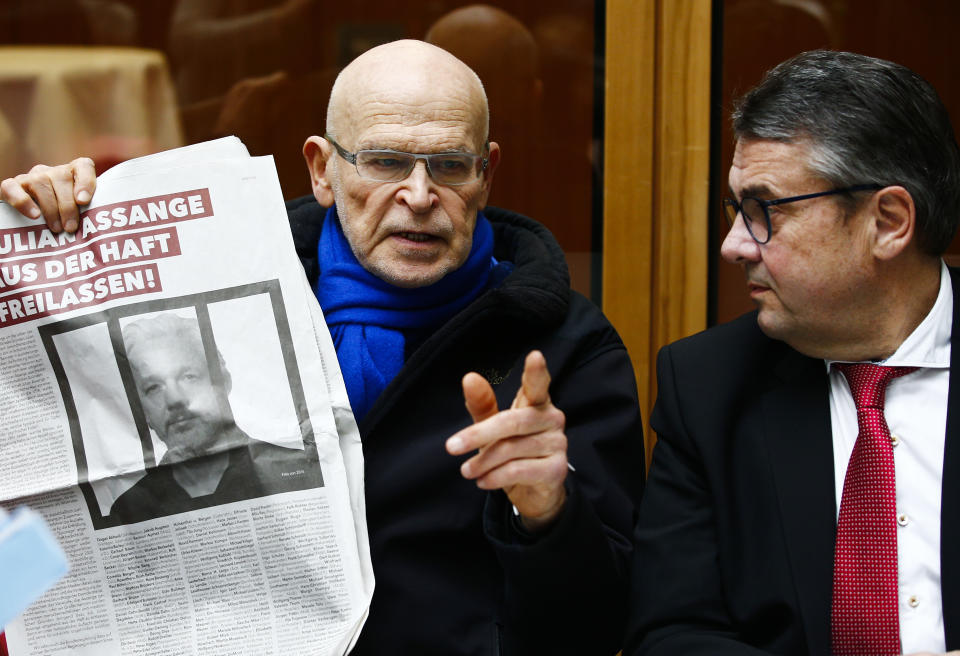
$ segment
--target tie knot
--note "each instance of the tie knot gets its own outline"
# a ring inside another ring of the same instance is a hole
[[[857,410],[868,407],[883,409],[884,403],[886,386],[892,379],[914,372],[918,367],[891,367],[866,363],[859,363],[855,364],[835,364],[847,379]]]

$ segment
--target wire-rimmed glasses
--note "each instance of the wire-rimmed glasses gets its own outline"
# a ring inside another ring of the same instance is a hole
[[[449,186],[457,186],[467,184],[478,179],[488,164],[488,159],[472,153],[460,152],[421,154],[390,150],[360,150],[356,152],[348,151],[334,140],[330,135],[325,135],[324,139],[331,143],[343,159],[353,164],[361,177],[382,182],[396,182],[406,178],[419,160],[424,160],[429,175],[437,183]]]

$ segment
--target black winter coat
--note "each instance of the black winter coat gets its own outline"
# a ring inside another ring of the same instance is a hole
[[[627,566],[632,551],[630,537],[643,484],[644,470],[642,431],[633,370],[622,341],[598,308],[571,289],[563,252],[545,227],[525,217],[489,206],[484,213],[494,226],[496,259],[514,262],[515,269],[500,286],[487,291],[409,354],[404,366],[359,425],[364,451],[367,518],[376,583],[371,610],[354,654],[466,655],[533,654],[612,655],[620,648],[626,610]],[[536,540],[524,534],[502,492],[487,493],[461,477],[458,469],[463,459],[446,454],[444,440],[471,421],[464,404],[459,380],[469,371],[478,371],[492,383],[501,408],[509,406],[519,386],[524,357],[532,348],[543,351],[552,377],[550,392],[553,403],[566,413],[569,463],[576,469],[567,477],[568,502],[557,524]],[[296,247],[312,285],[318,276],[317,244],[325,210],[309,196],[287,202]]]

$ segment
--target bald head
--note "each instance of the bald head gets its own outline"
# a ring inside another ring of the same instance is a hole
[[[479,78],[469,67],[445,50],[421,41],[401,40],[378,46],[360,55],[341,72],[333,86],[328,107],[326,131],[356,148],[362,147],[351,142],[351,137],[364,131],[375,123],[402,128],[415,126],[426,136],[429,130],[455,122],[468,125],[473,148],[479,152],[486,141],[489,121],[486,96]]]

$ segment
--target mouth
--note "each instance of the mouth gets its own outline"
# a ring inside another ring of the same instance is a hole
[[[759,295],[765,292],[770,291],[770,287],[768,286],[753,282],[747,282],[747,288],[749,293],[751,297]]]
[[[395,234],[402,239],[418,243],[424,243],[433,241],[439,238],[429,234],[418,232],[400,232]]]
[[[196,418],[196,416],[192,414],[179,414],[167,421],[167,432],[182,432],[190,428]]]

